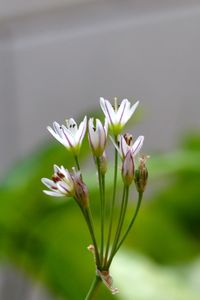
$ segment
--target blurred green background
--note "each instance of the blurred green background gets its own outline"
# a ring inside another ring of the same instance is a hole
[[[120,100],[127,96],[131,103],[140,100],[138,112],[144,114],[139,122],[135,122],[134,135],[145,134],[144,151],[152,157],[148,160],[149,182],[137,221],[128,238],[113,262],[111,272],[115,285],[121,292],[115,299],[134,300],[200,300],[200,190],[200,137],[199,133],[200,89],[200,66],[199,62],[200,44],[199,34],[200,22],[200,0],[178,0],[174,1],[158,0],[102,0],[1,0],[0,7],[0,174],[0,300],[70,300],[83,299],[94,276],[94,264],[92,255],[86,249],[91,242],[86,226],[78,209],[74,202],[47,197],[42,192],[41,177],[51,177],[53,163],[64,164],[67,168],[74,163],[63,147],[51,139],[51,143],[43,143],[49,136],[45,128],[55,120],[59,122],[71,117],[77,118],[85,111],[97,108],[100,95],[110,100],[116,95]],[[93,161],[88,158],[87,142],[82,149],[81,165],[90,188],[91,204],[95,219],[95,227],[99,234],[98,201]],[[97,299],[112,299],[110,293],[102,286]],[[132,199],[129,209],[129,218],[135,206],[136,194],[132,191]],[[111,192],[111,177],[107,175],[107,195]],[[198,130],[197,134],[187,132],[191,129]],[[33,151],[38,145],[38,151]]]
[[[173,152],[164,154],[152,153],[148,162],[149,180],[140,212],[134,227],[125,243],[120,250],[114,261],[111,271],[114,281],[114,285],[120,289],[120,294],[114,297],[118,299],[131,300],[162,300],[166,299],[181,300],[198,300],[200,293],[200,136],[196,134],[190,134],[182,139],[179,149]],[[60,144],[52,142],[44,145],[39,150],[20,161],[5,175],[0,188],[0,251],[1,265],[11,265],[30,278],[48,289],[55,299],[78,300],[83,299],[89,287],[94,275],[94,264],[92,255],[87,251],[87,246],[91,243],[89,235],[81,214],[74,201],[49,197],[42,193],[43,186],[40,181],[41,177],[51,177],[53,164],[64,164],[67,168],[73,164],[72,158]],[[95,170],[91,160],[89,163],[92,168],[88,168],[88,144],[84,143],[81,153],[81,165],[85,168],[86,180],[90,189],[90,200],[95,219],[95,227],[98,232],[98,216],[97,181],[94,175]],[[101,287],[97,299],[109,299],[113,298],[103,285]],[[135,195],[133,191],[133,200],[128,210],[130,215],[135,203]],[[107,195],[111,187],[111,180],[107,174]]]

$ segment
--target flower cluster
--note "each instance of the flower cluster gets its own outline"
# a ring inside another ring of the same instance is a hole
[[[119,106],[116,98],[113,107],[107,99],[100,98],[100,105],[105,117],[104,123],[97,119],[91,118],[87,121],[86,115],[79,126],[73,118],[67,119],[64,126],[54,121],[52,127],[48,126],[47,128],[54,138],[64,146],[74,157],[75,166],[70,171],[63,166],[59,167],[55,164],[52,179],[42,178],[42,183],[49,189],[44,191],[45,194],[57,197],[69,197],[74,198],[82,212],[89,230],[93,244],[89,248],[93,253],[95,260],[97,277],[110,289],[113,294],[118,290],[112,287],[112,278],[109,273],[109,269],[113,259],[130,230],[134,222],[140,207],[142,196],[146,186],[148,177],[148,173],[146,165],[147,156],[139,155],[144,141],[144,136],[140,135],[135,141],[131,134],[122,132],[126,124],[135,111],[139,103],[138,100],[132,107],[129,101],[125,98]],[[79,155],[86,132],[88,132],[88,140],[95,163],[97,169],[100,205],[101,231],[101,235],[100,242],[98,242],[96,235],[90,206],[88,188],[84,182],[79,160]],[[106,147],[108,143],[108,134],[114,146],[114,165],[113,188],[112,196],[106,194],[106,180],[107,164]],[[138,199],[136,209],[128,227],[124,229],[124,224],[129,198],[130,187],[134,181],[138,195]],[[117,225],[114,231],[113,222],[117,194],[118,182],[118,155],[121,159],[122,196]],[[108,221],[105,221],[106,210],[105,201],[110,205],[110,215]]]

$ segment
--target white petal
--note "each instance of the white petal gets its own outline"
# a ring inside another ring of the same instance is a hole
[[[96,121],[96,129],[102,131],[103,130],[103,126],[100,120],[97,118]]]
[[[65,169],[65,167],[63,165],[59,168],[61,173],[66,177],[68,177],[69,172],[67,171],[69,170]]]
[[[104,99],[104,98],[101,97],[100,100],[100,105],[105,115],[105,117],[106,117],[109,124],[112,125],[116,123],[116,114],[112,106],[109,101]]]
[[[53,122],[53,128],[56,133],[62,138],[62,130],[60,124],[56,122]]]
[[[98,145],[98,138],[97,129],[94,128],[94,119],[92,118],[89,119],[88,129],[89,139],[91,147],[95,149]]]
[[[88,133],[91,134],[91,132],[95,131],[94,130],[94,118],[90,118],[88,122]]]
[[[63,197],[64,195],[59,192],[55,192],[51,191],[43,190],[44,193],[50,196],[59,197]]]
[[[126,117],[127,112],[127,108],[131,107],[130,106],[130,102],[126,99],[124,99],[121,103],[119,108],[117,112],[117,117],[118,123],[122,123],[123,125],[123,122]]]
[[[69,148],[74,148],[72,147],[76,146],[75,138],[74,134],[63,125],[62,124],[63,133],[66,143],[66,147]]]
[[[95,149],[97,149],[99,146],[99,141],[100,143],[99,138],[99,136],[98,131],[93,131],[91,137],[91,146]]]
[[[81,145],[83,138],[84,138],[87,126],[87,116],[85,116],[83,120],[80,124],[76,134],[76,141],[77,145]]]
[[[47,178],[42,178],[41,180],[44,185],[51,189],[54,189],[51,187],[56,187],[55,183],[51,180]]]
[[[52,129],[49,125],[47,128],[48,130],[54,137],[56,139],[62,144],[65,146],[65,141]]]
[[[59,172],[60,174],[60,169],[55,163],[54,166],[54,173],[58,173]]]
[[[139,105],[139,101],[137,101],[131,108],[129,111],[129,115],[127,121],[129,120],[135,111],[138,105]]]
[[[69,189],[68,188],[64,182],[58,182],[57,185],[59,191],[64,194],[69,193]]]
[[[121,157],[122,155],[121,154],[121,150],[120,149],[112,137],[113,136],[109,136],[114,146],[117,150],[119,153]]]
[[[69,131],[75,135],[77,131],[78,127],[77,128],[77,124],[73,118],[69,118],[71,119],[66,120],[66,126]]]
[[[132,150],[132,153],[134,157],[138,152],[139,152],[142,147],[144,140],[144,136],[139,136],[135,142],[134,143],[131,150]]]
[[[105,130],[102,124],[98,118],[96,121],[96,128],[98,143],[98,144],[102,149],[105,145],[106,141],[106,135]]]
[[[105,117],[104,127],[106,135],[107,138],[108,130],[108,122],[106,118]]]

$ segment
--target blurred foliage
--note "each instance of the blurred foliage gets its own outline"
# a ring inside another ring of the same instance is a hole
[[[18,163],[5,177],[0,186],[0,255],[2,262],[10,262],[34,278],[41,281],[49,287],[54,293],[67,300],[80,300],[85,295],[94,275],[94,267],[93,258],[86,248],[91,243],[89,235],[81,214],[74,201],[50,198],[42,193],[43,186],[40,181],[41,177],[50,177],[52,173],[52,165],[55,163],[59,165],[63,164],[68,167],[73,165],[73,160],[63,147],[56,143],[45,146],[41,149]],[[176,152],[162,155],[155,155],[148,162],[150,177],[146,196],[134,228],[128,238],[123,249],[134,249],[158,263],[162,264],[163,268],[169,265],[178,265],[190,262],[200,254],[200,162],[200,137],[197,135],[191,136],[184,141],[180,150]],[[86,180],[90,187],[90,196],[93,211],[98,209],[96,177],[94,175],[94,168],[86,168],[87,174]],[[101,288],[97,299],[112,299],[111,295],[105,288]],[[87,143],[84,143],[81,153],[81,163],[84,169],[84,161],[87,157],[88,149]],[[108,196],[113,184],[107,174],[107,193]],[[133,209],[133,204],[128,211],[130,216]],[[99,227],[97,217],[96,230]]]

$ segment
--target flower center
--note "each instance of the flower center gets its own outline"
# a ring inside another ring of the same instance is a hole
[[[65,177],[64,174],[60,173],[62,172],[58,172],[54,174],[53,173],[52,180],[56,183],[60,181]]]
[[[133,142],[133,136],[131,134],[127,133],[125,133],[124,136],[125,142],[126,140],[127,145],[132,146]]]
[[[120,105],[118,105],[118,98],[116,97],[114,97],[114,106],[113,106],[115,113],[117,113],[118,109]]]

